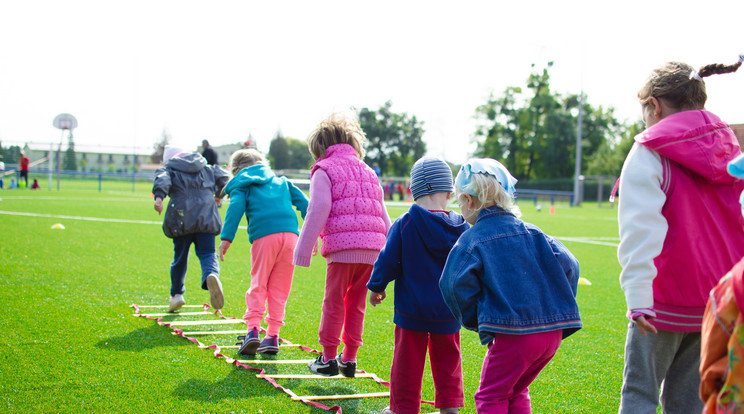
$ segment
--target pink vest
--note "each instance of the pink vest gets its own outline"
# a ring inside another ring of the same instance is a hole
[[[378,178],[372,169],[359,159],[353,147],[347,144],[337,144],[326,148],[326,157],[319,160],[313,165],[311,175],[319,168],[323,169],[330,179],[332,204],[328,219],[320,235],[322,240],[321,253],[325,258],[328,254],[344,250],[358,249],[381,250],[386,240],[386,228],[383,218],[382,190]]]
[[[654,260],[658,273],[653,283],[654,297],[654,310],[658,313],[653,325],[663,330],[689,332],[700,331],[701,322],[710,291],[744,254],[744,221],[738,199],[744,187],[744,182],[727,175],[726,164],[741,152],[737,139],[729,127],[714,115],[706,111],[686,111],[671,115],[636,137],[636,141],[660,154],[663,167],[662,189],[668,198],[661,212],[668,222],[668,230],[661,253]]]

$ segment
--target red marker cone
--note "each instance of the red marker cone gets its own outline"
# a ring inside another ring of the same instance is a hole
[[[555,213],[555,206],[553,205],[551,205],[549,212],[549,214],[554,215]]]

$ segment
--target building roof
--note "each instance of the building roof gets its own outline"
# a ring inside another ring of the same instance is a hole
[[[151,148],[116,146],[93,145],[79,144],[75,144],[74,148],[76,153],[105,154],[117,154],[126,155],[135,154],[141,156],[150,156],[155,150]],[[55,151],[58,147],[60,143],[45,143],[29,142],[24,146],[33,151],[49,151],[52,147]],[[67,144],[63,142],[62,151],[67,150]]]

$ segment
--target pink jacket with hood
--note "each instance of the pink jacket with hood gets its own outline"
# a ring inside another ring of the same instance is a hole
[[[688,332],[699,331],[708,295],[717,282],[744,254],[744,225],[738,201],[744,182],[729,175],[726,169],[727,163],[741,153],[738,141],[729,126],[712,113],[703,109],[676,113],[668,116],[635,137],[636,142],[624,165],[620,186],[619,222],[621,241],[617,254],[623,268],[620,279],[629,309],[653,308],[657,316],[652,322],[658,329]]]

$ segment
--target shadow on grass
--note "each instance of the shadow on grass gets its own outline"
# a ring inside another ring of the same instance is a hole
[[[156,324],[148,327],[139,329],[122,336],[112,337],[99,341],[96,345],[97,348],[104,349],[111,349],[121,351],[132,351],[139,352],[150,349],[160,347],[193,345],[192,343],[179,337],[177,338],[170,334],[172,331]]]

